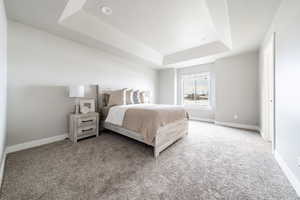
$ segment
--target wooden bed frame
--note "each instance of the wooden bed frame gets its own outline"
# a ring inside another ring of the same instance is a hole
[[[159,128],[158,132],[152,144],[145,143],[144,139],[141,134],[131,131],[119,126],[110,123],[104,122],[104,128],[123,135],[141,142],[154,147],[154,157],[158,157],[160,153],[175,142],[188,134],[188,120],[184,120],[173,123],[169,124],[163,127]]]
[[[107,129],[120,134],[136,140],[140,142],[144,143],[148,145],[153,146],[154,150],[154,157],[158,157],[160,153],[161,152],[181,138],[187,135],[188,133],[188,120],[186,119],[169,124],[160,128],[159,129],[153,142],[153,143],[149,144],[145,142],[143,137],[142,134],[131,131],[124,128],[120,126],[105,122],[103,121],[106,119],[101,118],[100,121],[100,129],[102,128]],[[98,102],[97,105],[97,110],[101,112],[101,111],[104,107],[103,96],[103,94],[108,93],[114,89],[103,89],[98,86],[97,87],[97,93],[98,93],[96,101]]]

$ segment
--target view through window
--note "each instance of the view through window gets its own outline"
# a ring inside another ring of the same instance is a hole
[[[210,106],[209,96],[210,94],[210,74],[208,73],[201,73],[199,74],[187,75],[183,75],[182,79],[183,89],[183,104],[186,105],[190,105],[192,104],[202,106]]]

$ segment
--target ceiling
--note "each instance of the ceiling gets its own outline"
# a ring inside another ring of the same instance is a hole
[[[209,11],[204,0],[189,0],[188,4],[182,0],[130,0],[130,2],[122,0],[104,0],[100,1],[88,0],[84,8],[88,12],[92,14],[107,23],[115,27],[124,33],[142,42],[148,46],[156,50],[163,55],[167,55],[193,47],[195,47],[218,39],[214,27]],[[108,16],[100,12],[99,7],[102,5],[109,5],[112,9],[114,14]]]
[[[8,18],[49,32],[108,52],[155,68],[176,67],[184,67],[213,61],[219,58],[237,54],[247,51],[256,50],[261,42],[282,0],[191,0],[187,1],[179,0],[66,0],[28,0],[24,1],[14,0],[5,0]],[[106,15],[101,12],[101,6],[109,6],[113,11],[111,15]]]

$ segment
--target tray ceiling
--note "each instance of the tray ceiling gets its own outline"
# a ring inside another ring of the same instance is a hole
[[[9,18],[85,44],[150,66],[158,68],[169,67],[183,67],[213,60],[217,58],[239,53],[245,51],[257,49],[279,5],[282,0],[191,0],[187,1],[177,0],[64,0],[28,0],[24,1],[14,0],[5,0]],[[112,9],[112,14],[106,15],[100,11],[102,6],[107,6]]]

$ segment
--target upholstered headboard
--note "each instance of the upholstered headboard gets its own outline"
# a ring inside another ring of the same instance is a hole
[[[98,105],[99,111],[101,114],[101,118],[103,121],[106,117],[108,113],[110,107],[106,106],[108,105],[109,96],[112,91],[118,90],[118,88],[105,88],[98,86],[97,92],[98,96],[97,95],[98,101]]]

